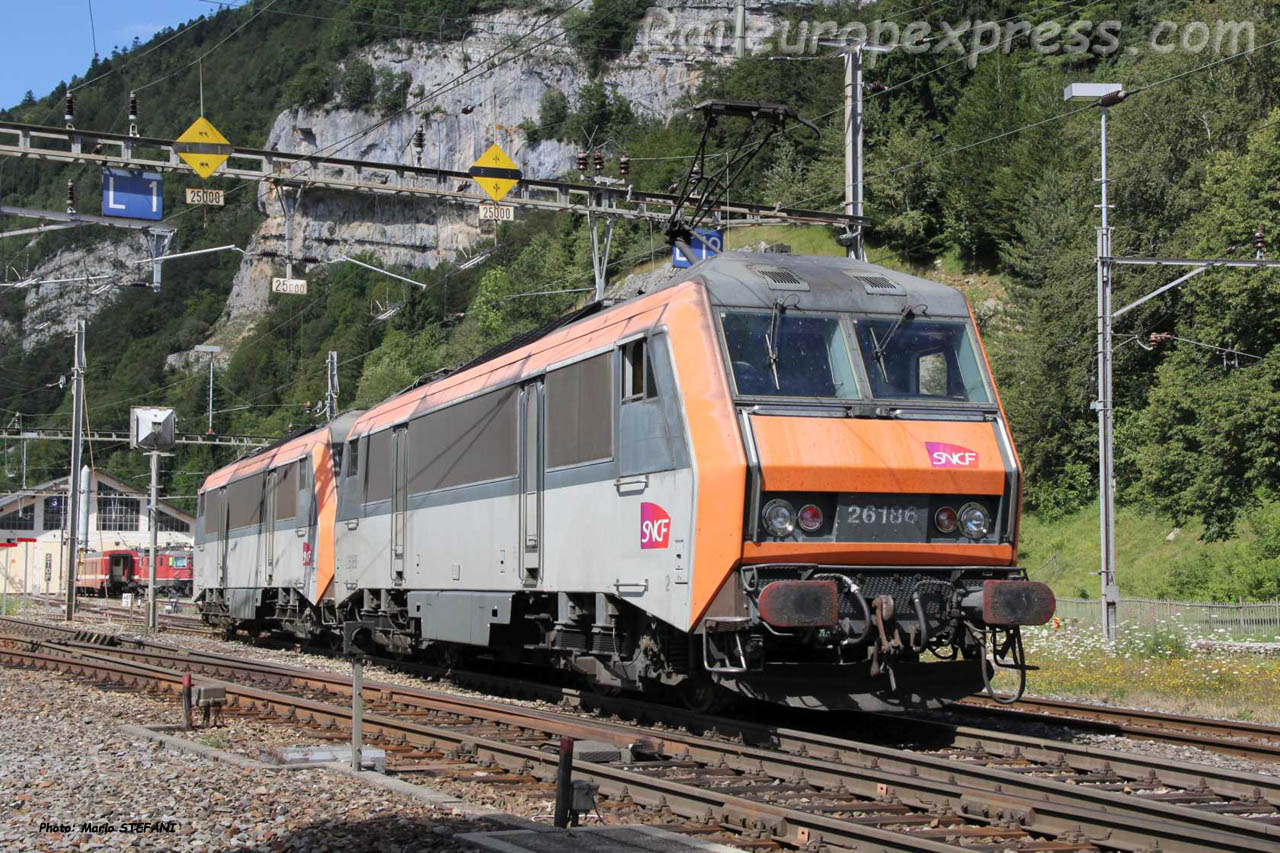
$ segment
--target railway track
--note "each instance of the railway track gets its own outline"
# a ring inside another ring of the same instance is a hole
[[[389,752],[388,769],[402,774],[490,780],[488,784],[545,785],[558,758],[546,746],[563,734],[613,745],[620,753],[617,761],[579,763],[578,773],[602,786],[602,812],[615,821],[679,818],[687,832],[732,834],[734,844],[755,849],[826,845],[834,849],[1090,851],[1271,850],[1280,846],[1280,779],[1024,738],[1009,740],[960,739],[944,749],[902,750],[829,735],[703,717],[700,735],[671,727],[670,709],[629,701],[630,710],[670,721],[656,725],[618,717],[606,719],[424,689],[365,682],[365,735]],[[47,626],[25,628],[8,619],[4,626],[55,639],[7,638],[0,646],[0,659],[11,665],[63,670],[172,692],[184,669],[227,686],[232,713],[287,720],[345,740],[350,727],[350,680],[342,676],[135,641],[129,647],[107,647]]]
[[[76,612],[80,615],[87,614],[107,622],[117,622],[135,624],[145,628],[146,620],[145,606],[138,608],[129,608],[100,601],[77,599]],[[161,632],[209,637],[219,635],[220,631],[205,624],[198,615],[190,614],[157,612],[157,625]]]
[[[1280,761],[1280,728],[1247,722],[1210,719],[1134,709],[1029,697],[1022,698],[1015,707],[1005,707],[981,696],[965,698],[954,709],[973,709],[976,714],[998,721],[1041,722],[1110,734],[1196,747],[1257,760]]]

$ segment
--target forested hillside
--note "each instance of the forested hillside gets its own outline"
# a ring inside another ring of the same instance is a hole
[[[1122,83],[1134,95],[1111,111],[1111,185],[1116,254],[1248,258],[1260,225],[1268,254],[1280,254],[1280,20],[1276,5],[1258,0],[1103,2],[887,2],[796,8],[777,12],[793,21],[943,21],[1117,22],[1115,52],[1032,50],[1026,38],[982,55],[895,51],[868,68],[867,155],[871,250],[895,264],[998,285],[1001,296],[978,313],[1028,476],[1028,505],[1044,524],[1079,511],[1096,493],[1094,257],[1099,168],[1097,111],[1062,102],[1064,84],[1092,80]],[[1117,326],[1116,376],[1120,502],[1194,528],[1208,539],[1240,538],[1229,559],[1241,568],[1206,593],[1222,598],[1276,596],[1280,565],[1280,353],[1280,272],[1216,269],[1133,311]],[[327,350],[341,353],[342,406],[365,405],[578,304],[590,273],[585,224],[566,217],[530,215],[500,231],[487,261],[463,272],[448,264],[410,274],[428,286],[386,323],[371,322],[371,308],[404,292],[385,278],[354,267],[315,269],[306,300],[277,296],[217,375],[218,430],[272,436],[315,422]],[[169,31],[96,62],[73,85],[100,78],[76,92],[78,125],[122,131],[128,91],[144,84],[144,134],[173,138],[198,112],[197,54],[219,45],[203,62],[206,113],[236,143],[261,145],[276,114],[296,104],[344,106],[385,116],[421,96],[360,60],[362,50],[393,40],[450,41],[467,36],[475,17],[518,6],[531,18],[547,8],[517,0],[356,0],[352,3],[283,1],[217,12],[187,31]],[[204,428],[205,373],[165,370],[165,357],[205,340],[223,310],[237,259],[217,255],[167,263],[162,293],[131,289],[89,323],[88,407],[91,426],[121,426],[130,403],[172,404],[190,431]],[[793,132],[761,154],[732,195],[786,205],[832,209],[842,198],[842,69],[830,47],[797,55],[782,42],[767,54],[709,64],[693,96],[785,101],[824,130],[820,139]],[[646,6],[635,0],[600,0],[560,18],[557,28],[598,82],[569,97],[551,91],[521,128],[527,140],[558,138],[577,146],[606,138],[612,155],[628,152],[635,184],[663,190],[680,175],[698,138],[691,120],[646,118],[609,81],[609,62],[631,47]],[[26,351],[14,341],[0,354],[0,407],[30,424],[66,424],[69,402],[56,380],[69,367],[69,344],[60,339]],[[229,191],[227,208],[176,217],[181,249],[246,242],[262,218],[252,191],[216,178]],[[97,176],[85,170],[9,160],[0,163],[0,196],[5,203],[58,209],[69,178],[94,199]],[[1187,22],[1252,22],[1251,37],[1233,50],[1210,39],[1200,51],[1152,49],[1151,28],[1165,19],[1188,32]],[[0,241],[6,280],[71,242],[104,239],[91,228]],[[199,447],[170,460],[168,492],[191,496],[204,473],[229,458]],[[61,124],[62,88],[3,111],[5,120]],[[1117,306],[1146,293],[1177,273],[1126,267],[1116,273]],[[616,273],[650,258],[650,231],[628,226],[615,237]],[[29,478],[37,482],[65,470],[65,446],[32,444]],[[98,446],[95,461],[122,477],[139,478],[146,463],[123,447]],[[1170,566],[1173,592],[1195,591],[1206,564],[1200,557]],[[24,293],[0,289],[0,322],[22,329]],[[730,146],[736,128],[720,128],[716,146]],[[4,474],[10,487],[16,470],[11,453]],[[169,209],[181,209],[173,181]]]

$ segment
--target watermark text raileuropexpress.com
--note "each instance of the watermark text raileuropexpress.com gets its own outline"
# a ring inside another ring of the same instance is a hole
[[[1124,48],[1133,54],[1145,48],[1160,55],[1180,51],[1195,54],[1229,55],[1255,49],[1256,29],[1253,21],[1157,21],[1137,39],[1130,39],[1119,20],[1032,23],[1018,20],[988,21],[977,19],[937,23],[918,21],[906,23],[878,20],[870,22],[788,21],[754,18],[747,21],[747,43],[755,53],[793,55],[818,54],[834,45],[863,43],[891,48],[913,54],[963,55],[971,68],[983,54],[1028,49],[1041,54],[1078,54],[1111,55]],[[682,20],[664,7],[649,8],[637,38],[638,46],[649,51],[695,55],[699,53],[719,54],[733,49],[735,31],[732,16]]]

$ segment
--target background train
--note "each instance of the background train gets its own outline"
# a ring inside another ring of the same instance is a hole
[[[988,660],[1023,668],[1019,627],[1051,618],[1054,596],[1016,565],[1022,473],[971,312],[962,294],[943,285],[850,259],[726,253],[692,267],[686,280],[610,307],[593,306],[436,380],[210,474],[201,490],[196,533],[196,593],[206,622],[332,637],[346,628],[361,642],[395,652],[532,662],[570,670],[612,689],[680,692],[690,704],[705,705],[724,691],[800,707],[884,709],[937,705],[982,688],[992,670]]]
[[[114,549],[101,552],[87,552],[77,569],[76,588],[78,594],[116,597],[125,592],[145,593],[149,582],[149,552],[129,549]],[[174,592],[183,597],[191,595],[194,570],[192,548],[163,548],[157,554],[156,587],[158,595]]]

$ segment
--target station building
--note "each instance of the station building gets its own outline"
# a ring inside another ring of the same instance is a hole
[[[67,533],[68,477],[64,477],[0,496],[0,542],[22,538],[35,538],[35,543],[21,543],[12,548],[0,548],[0,586],[7,575],[9,594],[23,593],[24,562],[29,551],[29,577],[32,594],[61,594],[65,588],[66,568],[65,544]],[[81,500],[87,513],[81,512],[81,552],[120,549],[145,550],[150,544],[147,507],[149,494],[95,468],[88,475],[87,491],[82,491]],[[171,504],[160,501],[158,517],[158,547],[188,547],[193,544],[194,518]]]

